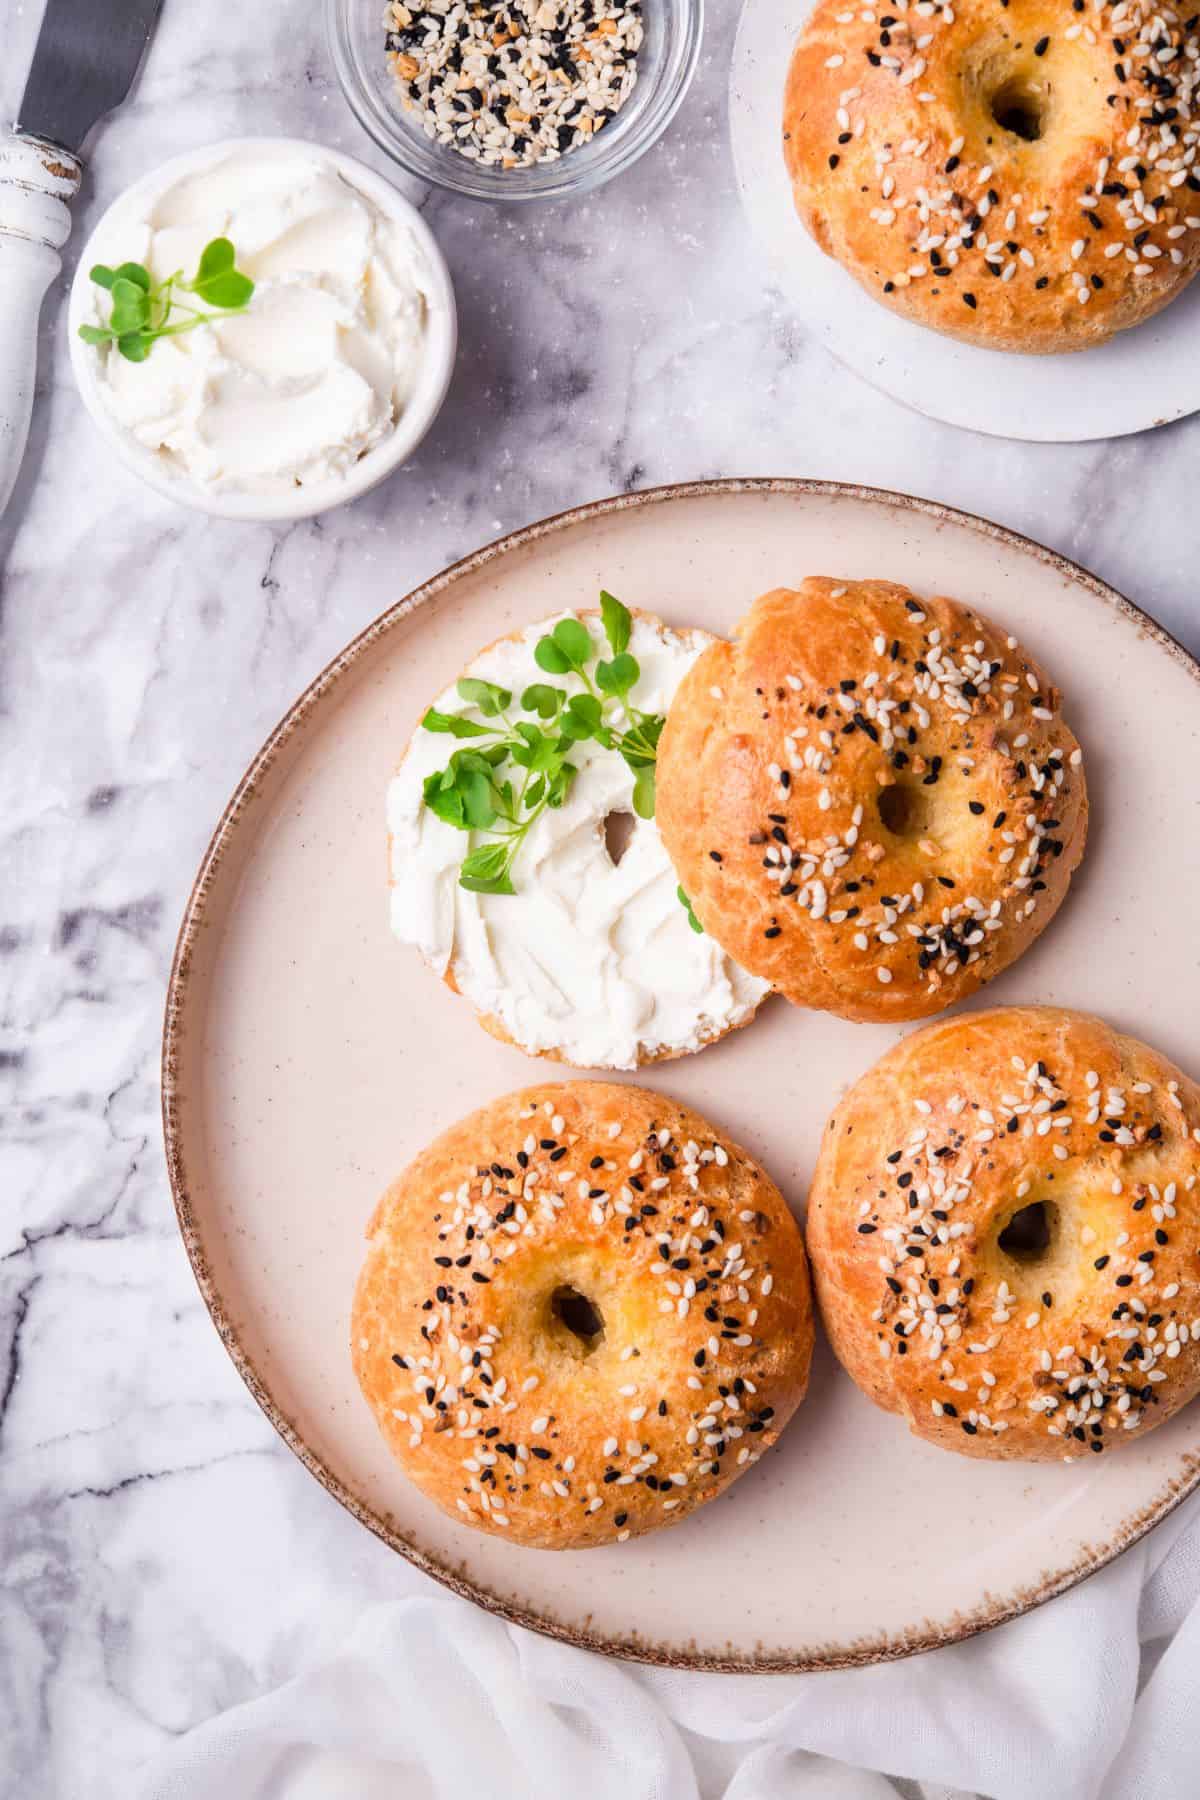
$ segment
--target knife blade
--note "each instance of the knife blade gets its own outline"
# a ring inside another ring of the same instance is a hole
[[[127,98],[153,31],[162,0],[79,0],[48,0],[18,118],[18,130],[78,154],[95,124]]]
[[[16,481],[29,432],[36,372],[38,321],[44,294],[61,269],[60,251],[72,228],[68,203],[78,190],[81,174],[80,153],[95,124],[127,98],[150,39],[162,0],[48,0],[16,126],[11,134],[0,133],[0,399],[0,515],[4,512]]]

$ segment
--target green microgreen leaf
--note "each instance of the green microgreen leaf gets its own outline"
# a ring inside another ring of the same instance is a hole
[[[428,709],[421,722],[424,729],[433,733],[449,734],[459,738],[466,738],[486,734],[489,728],[476,722],[457,715],[448,715],[433,708]]]
[[[471,770],[463,773],[459,784],[463,800],[464,815],[468,826],[473,829],[488,830],[495,822],[498,813],[493,799],[494,791],[490,778],[477,771]]]
[[[552,808],[558,809],[565,801],[578,770],[576,765],[564,761],[548,778],[547,785],[546,803]]]
[[[474,705],[487,717],[493,717],[505,711],[511,705],[512,697],[510,692],[488,681],[474,678],[462,678],[457,683],[457,692],[461,698]]]
[[[623,697],[635,686],[640,676],[640,666],[632,655],[624,651],[617,654],[611,662],[599,661],[596,670],[596,684],[603,692],[614,696]]]
[[[424,800],[436,817],[456,829],[490,836],[471,848],[460,869],[460,886],[482,894],[513,895],[512,871],[524,840],[544,810],[564,805],[579,769],[569,758],[573,744],[590,741],[619,754],[634,775],[632,805],[639,818],[648,819],[654,815],[656,749],[665,720],[639,710],[630,699],[642,672],[628,649],[633,617],[607,592],[601,597],[602,618],[611,660],[597,659],[597,643],[578,617],[561,618],[535,645],[534,660],[546,674],[576,675],[583,691],[572,693],[544,682],[533,682],[521,692],[520,709],[533,717],[511,720],[512,694],[495,684],[469,675],[457,682],[458,698],[494,724],[431,707],[421,722],[426,730],[471,741],[452,752],[446,768],[426,778]]]
[[[426,778],[423,788],[424,804],[442,821],[458,829],[466,829],[462,797],[455,786],[443,786],[446,772],[440,771]]]
[[[524,690],[520,702],[522,710],[536,712],[539,717],[546,720],[554,718],[566,697],[563,690],[546,684],[532,684]]]
[[[465,872],[460,874],[459,885],[464,889],[484,894],[515,896],[517,891],[512,882],[510,873],[506,872],[498,878],[481,879]]]
[[[615,597],[606,591],[602,591],[600,597],[601,615],[605,634],[611,649],[618,656],[628,648],[632,629],[632,614]]]
[[[567,660],[569,667],[577,672],[583,669],[595,653],[590,634],[578,619],[566,618],[556,623],[551,634],[555,645]]]
[[[564,730],[570,726],[572,730],[586,736],[591,736],[600,728],[602,715],[600,699],[591,694],[580,694],[572,696],[568,703],[567,711],[562,722]]]
[[[532,752],[529,767],[533,773],[543,773],[555,770],[561,763],[563,754],[556,741],[544,737]]]
[[[111,327],[119,337],[128,333],[142,330],[149,322],[150,302],[148,294],[141,286],[119,275],[114,281],[111,291],[113,304],[110,319]]]
[[[547,636],[540,639],[535,648],[535,660],[540,668],[549,673],[556,674],[565,674],[569,672],[572,665],[551,637]]]
[[[623,735],[618,747],[627,765],[635,771],[656,762],[657,747],[665,721],[662,717],[639,714],[635,725]]]
[[[195,283],[234,269],[236,261],[236,254],[233,243],[226,237],[219,237],[210,241],[202,252],[199,263]]]
[[[647,764],[636,772],[633,793],[633,808],[638,817],[648,820],[654,818],[656,799],[656,776],[655,765]]]
[[[472,851],[464,861],[460,873],[460,885],[470,891],[491,894],[513,895],[516,891],[511,881],[507,846],[502,842],[482,845]]]
[[[478,746],[471,744],[451,754],[448,774],[452,780],[461,780],[462,776],[470,772],[479,773],[489,780],[498,761],[503,761],[506,753],[505,746]]]
[[[254,292],[254,281],[235,268],[236,252],[228,238],[217,238],[204,249],[194,282],[187,283],[179,271],[156,284],[146,266],[129,260],[114,268],[98,263],[90,270],[90,280],[111,295],[111,312],[105,327],[81,326],[78,335],[91,346],[101,348],[115,342],[122,356],[133,362],[144,361],[159,338],[180,335],[246,308]],[[220,310],[208,312],[176,302],[176,289],[193,294]],[[178,303],[185,315],[181,319],[175,311]]]
[[[702,935],[704,930],[696,915],[689,898],[683,887],[679,886],[677,890],[677,897],[686,910],[690,927],[695,932]]]
[[[191,283],[191,291],[200,298],[225,311],[241,310],[247,305],[254,292],[254,283],[241,272],[231,271]]]

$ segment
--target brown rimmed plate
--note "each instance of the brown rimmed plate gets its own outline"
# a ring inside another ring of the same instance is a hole
[[[887,577],[970,600],[1009,625],[1054,673],[1087,754],[1094,811],[1090,850],[1063,912],[1032,951],[986,991],[981,1004],[1038,1001],[1096,1009],[1188,1066],[1193,1060],[1197,968],[1188,896],[1200,888],[1200,666],[1133,605],[1073,564],[1001,528],[925,501],[827,482],[751,480],[689,484],[595,503],[505,537],[429,581],[378,619],[314,681],[253,761],[218,826],[187,905],[168,993],[163,1078],[166,1149],[180,1227],[213,1321],[249,1388],[298,1457],[360,1521],[429,1574],[509,1619],[599,1650],[685,1668],[796,1671],[868,1662],[937,1646],[1017,1615],[1095,1571],[1161,1519],[1200,1479],[1200,1406],[1103,1461],[1032,1467],[965,1460],[913,1441],[899,1422],[873,1409],[823,1352],[809,1398],[778,1449],[725,1497],[674,1531],[596,1551],[551,1556],[475,1534],[432,1509],[393,1466],[352,1378],[347,1321],[366,1219],[380,1190],[431,1136],[485,1099],[553,1073],[479,1030],[468,1007],[388,935],[384,810],[385,784],[424,705],[490,639],[562,607],[593,602],[601,585],[672,620],[727,633],[758,591],[811,574]],[[825,1116],[847,1084],[894,1040],[896,1031],[797,1012],[772,1000],[752,1026],[695,1057],[643,1072],[642,1078],[705,1112],[759,1156],[799,1210]]]

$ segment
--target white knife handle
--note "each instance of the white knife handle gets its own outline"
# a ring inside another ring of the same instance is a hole
[[[44,295],[61,268],[60,250],[70,234],[72,221],[67,203],[79,189],[81,165],[67,153],[32,138],[15,134],[0,138],[0,514],[6,508],[20,468],[29,431],[36,373],[38,322]]]

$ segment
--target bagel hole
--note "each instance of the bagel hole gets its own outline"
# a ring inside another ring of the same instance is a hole
[[[1011,1215],[999,1234],[998,1246],[1008,1256],[1019,1263],[1033,1263],[1044,1257],[1051,1248],[1057,1229],[1058,1211],[1052,1202],[1036,1201],[1022,1207]]]
[[[631,813],[624,811],[615,811],[608,814],[604,822],[603,832],[605,845],[609,857],[614,866],[619,865],[629,846],[636,828],[636,820]]]
[[[892,783],[880,790],[877,804],[881,822],[892,835],[899,838],[919,837],[927,832],[929,817],[929,800],[922,788],[905,783]]]
[[[1039,141],[1043,131],[1043,98],[1018,81],[1012,81],[1000,89],[992,99],[991,110],[995,122],[1006,132],[1028,142]]]
[[[556,1320],[580,1342],[586,1352],[590,1352],[602,1341],[604,1334],[604,1323],[602,1314],[592,1301],[572,1285],[561,1285],[551,1294],[551,1310]]]

